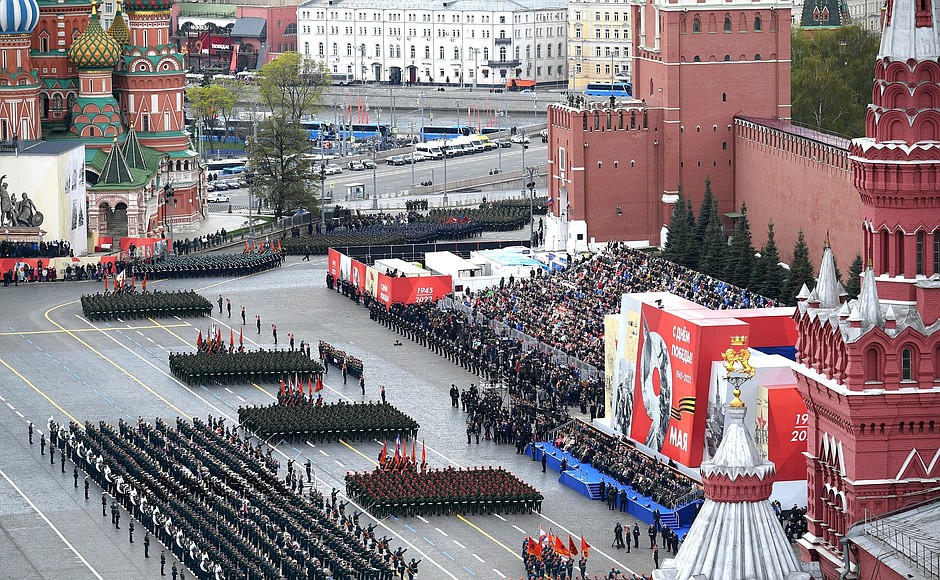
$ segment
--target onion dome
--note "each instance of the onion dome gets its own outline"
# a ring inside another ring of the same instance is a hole
[[[113,69],[120,55],[121,50],[117,42],[102,29],[97,12],[96,3],[92,0],[92,15],[86,29],[72,44],[68,52],[69,59],[78,69],[91,70],[102,70]]]
[[[116,41],[119,47],[123,47],[130,44],[130,30],[126,23],[123,15],[121,11],[121,1],[118,0],[117,5],[117,10],[115,14],[113,22],[107,31],[107,34]]]
[[[174,0],[126,0],[125,5],[126,10],[131,11],[170,11]]]
[[[39,12],[39,8],[36,0],[0,0],[0,34],[30,34],[38,23]]]

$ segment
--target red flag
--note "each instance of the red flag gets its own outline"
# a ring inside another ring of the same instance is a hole
[[[278,253],[282,253],[281,243],[279,239],[278,238],[277,243]]]
[[[285,385],[283,377],[281,377],[280,384],[280,394],[283,395],[285,394]]]
[[[308,393],[312,398],[313,390],[313,382],[312,377],[308,376]]]
[[[104,281],[104,290],[106,293],[109,289],[108,276],[106,273],[103,277]]]
[[[135,287],[135,276],[132,276],[131,279],[131,288],[134,289]]]
[[[232,328],[230,328],[230,346],[234,347],[234,332]]]
[[[250,251],[249,247],[249,243],[246,239],[245,244],[245,253],[249,253]]]
[[[241,347],[243,344],[243,330],[244,329],[240,328],[239,343]]]
[[[403,449],[401,457],[404,459],[407,459],[408,455],[407,443],[407,439],[406,438],[403,442]]]
[[[582,534],[581,541],[581,551],[582,555],[584,558],[588,558],[589,554],[589,550],[590,546],[583,537],[583,535]]]
[[[530,538],[527,538],[527,552],[531,555],[535,556],[538,560],[542,560],[542,547],[540,543]]]
[[[199,332],[197,339],[196,344],[197,347],[201,347],[203,343],[203,337],[202,332],[200,329]]]
[[[415,452],[416,446],[417,445],[413,444],[411,452],[411,461],[413,465],[417,465],[416,460],[416,450]]]
[[[379,465],[384,464],[387,458],[387,442],[383,442],[383,447],[378,457]]]
[[[318,392],[321,391],[324,387],[322,380],[322,376],[318,375],[315,389],[317,393]]]
[[[571,555],[568,550],[564,543],[557,535],[554,539],[553,548],[556,553],[561,556],[570,558]]]
[[[147,275],[145,272],[142,282],[142,288],[145,292],[146,291],[147,285]]]
[[[424,440],[422,440],[422,469],[426,469],[426,453],[425,444]]]
[[[568,544],[568,548],[570,556],[573,557],[578,555],[578,550],[572,538],[569,533]]]

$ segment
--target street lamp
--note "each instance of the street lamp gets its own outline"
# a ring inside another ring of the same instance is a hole
[[[473,83],[473,90],[476,90],[477,86],[478,66],[478,56],[481,49],[472,47],[468,49],[474,58]]]
[[[526,186],[529,191],[530,221],[530,240],[531,246],[533,249],[535,245],[534,225],[534,197],[536,185],[535,179],[537,168],[533,166],[525,168],[528,179]]]
[[[164,186],[163,190],[164,202],[164,217],[166,217],[166,211],[169,210],[169,235],[171,246],[173,242],[173,209],[176,204],[175,191],[171,182],[167,182]]]
[[[326,233],[325,210],[325,178],[326,160],[321,150],[321,155],[319,172],[320,182],[320,192],[321,226],[321,233]]]
[[[376,176],[377,164],[376,162],[378,151],[377,143],[373,142],[370,153],[371,153],[373,178],[373,209],[377,209],[378,205],[378,195],[376,181]],[[412,167],[414,162],[413,153],[412,154]]]

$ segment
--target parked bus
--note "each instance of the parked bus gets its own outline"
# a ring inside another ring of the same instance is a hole
[[[632,98],[632,84],[625,82],[608,83],[588,83],[585,90],[585,95],[591,97],[599,97]]]
[[[248,158],[233,158],[231,159],[210,160],[206,162],[206,169],[210,172],[220,172],[225,169],[239,167],[244,167],[248,162]]]
[[[337,85],[346,86],[355,83],[355,76],[351,73],[330,73],[330,76],[332,84]]]
[[[471,129],[467,126],[461,126],[423,126],[422,132],[424,141],[436,139],[449,139],[460,136],[467,136],[471,134]]]

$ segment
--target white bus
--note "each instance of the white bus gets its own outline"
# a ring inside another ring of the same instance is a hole
[[[443,158],[444,154],[440,146],[432,142],[433,143],[419,143],[415,145],[415,151],[423,154],[431,159],[439,159]]]
[[[355,82],[354,74],[350,73],[331,73],[330,75],[332,83],[335,85],[340,85],[344,86],[349,85]]]

